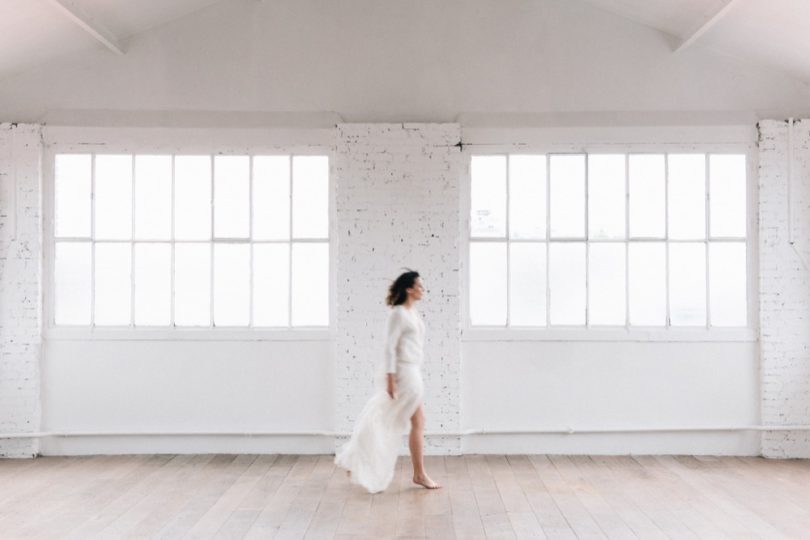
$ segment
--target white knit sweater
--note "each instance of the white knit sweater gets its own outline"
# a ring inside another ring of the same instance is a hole
[[[384,357],[386,373],[397,373],[397,365],[404,364],[421,365],[423,358],[423,350],[425,327],[421,318],[414,308],[406,308],[402,305],[397,305],[392,308],[388,316],[386,327],[386,340]]]

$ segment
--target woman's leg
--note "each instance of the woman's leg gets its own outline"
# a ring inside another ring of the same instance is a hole
[[[424,476],[423,449],[424,423],[424,416],[421,404],[411,418],[411,429],[409,437],[409,446],[414,472],[414,478]]]
[[[441,487],[429,477],[424,469],[423,441],[424,433],[424,416],[421,404],[411,418],[411,429],[409,437],[409,447],[414,471],[413,482],[430,489]]]

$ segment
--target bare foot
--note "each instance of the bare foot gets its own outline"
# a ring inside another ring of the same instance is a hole
[[[414,476],[413,481],[415,484],[420,485],[428,489],[437,489],[442,487],[430,478],[427,474],[419,476]]]

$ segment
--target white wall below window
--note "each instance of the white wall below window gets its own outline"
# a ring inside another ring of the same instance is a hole
[[[634,432],[643,429],[737,427],[759,425],[758,346],[756,342],[658,343],[620,342],[478,342],[463,342],[461,373],[461,431],[628,430],[620,433],[584,434],[488,434],[463,436],[462,453],[679,454],[759,455],[759,433],[748,431]],[[43,362],[43,432],[152,433],[148,435],[56,437],[43,438],[41,451],[45,455],[156,452],[188,453],[207,452],[332,453],[334,440],[328,435],[296,435],[292,433],[329,433],[335,429],[336,376],[330,342],[246,342],[48,341]],[[176,436],[155,433],[222,433],[222,435]],[[359,406],[367,397],[365,390],[352,396]],[[287,435],[242,436],[236,434],[281,432]],[[440,410],[426,409],[430,425]],[[434,372],[441,366],[425,366]]]
[[[580,434],[486,434],[465,437],[463,447],[464,453],[662,454],[712,454],[755,455],[759,454],[759,434],[753,432],[717,431],[635,433],[646,429],[740,427],[759,424],[758,346],[756,342],[584,342],[468,341],[463,344],[461,400],[463,430],[525,431],[588,430],[628,430],[621,433]]]
[[[43,409],[42,430],[49,432],[149,433],[328,432],[333,431],[335,406],[334,373],[330,341],[112,341],[46,341],[42,365],[43,381]],[[42,454],[91,454],[149,452],[193,453],[198,452],[328,453],[334,450],[332,438],[324,436],[159,436],[46,437],[42,443]]]

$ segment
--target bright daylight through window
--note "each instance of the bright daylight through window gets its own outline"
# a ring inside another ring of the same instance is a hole
[[[57,154],[55,158],[54,191],[54,324],[67,326],[206,327],[321,327],[329,324],[329,169],[327,156],[290,155],[161,155]]]
[[[747,323],[747,267],[746,156],[742,154],[606,154],[476,155],[471,159],[471,202],[469,256],[469,293],[470,321],[473,326],[508,327],[745,327]]]

